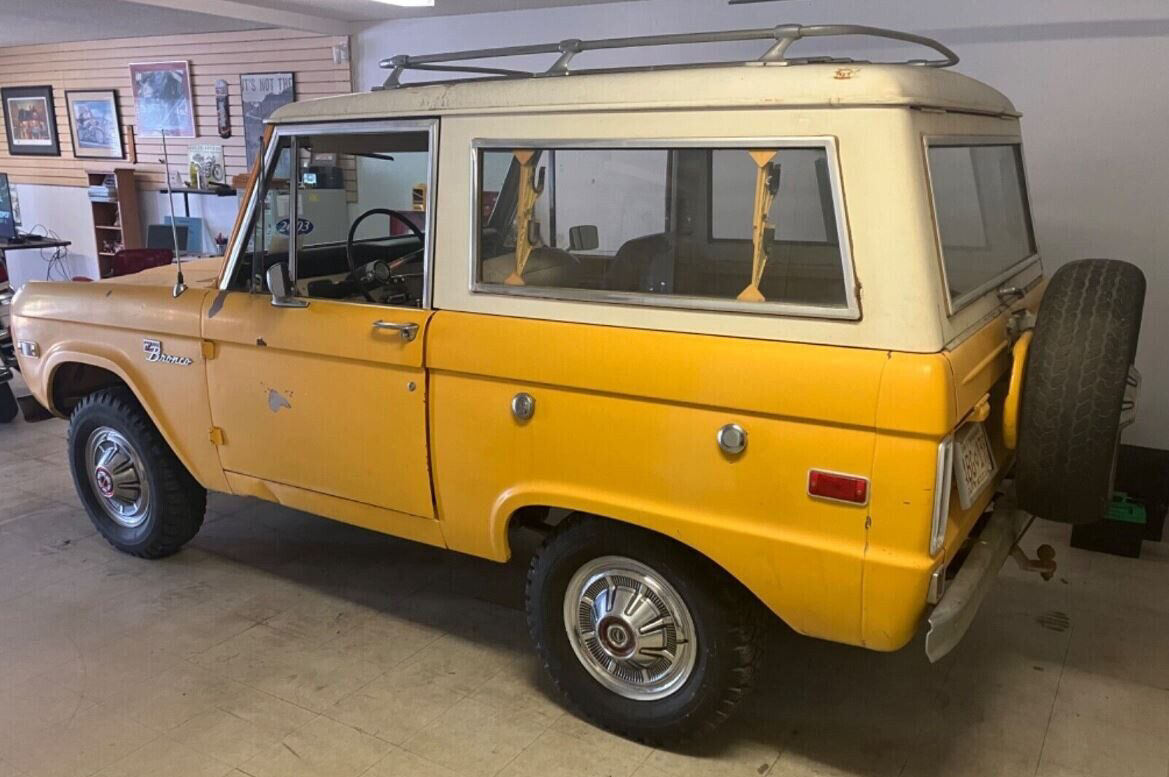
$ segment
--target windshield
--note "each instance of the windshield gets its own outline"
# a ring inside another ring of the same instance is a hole
[[[951,300],[955,307],[973,296],[989,290],[1013,268],[1036,252],[1028,208],[1020,147],[1016,144],[982,145],[930,145],[928,152],[929,169],[946,279]]]

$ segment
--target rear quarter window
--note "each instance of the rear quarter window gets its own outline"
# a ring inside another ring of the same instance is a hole
[[[1034,255],[1036,251],[1029,210],[1020,146],[1016,144],[965,144],[931,143],[928,148],[928,162],[938,236],[951,306],[956,309],[968,301],[990,290],[1016,267]]]
[[[838,183],[833,176],[829,144],[790,146],[781,142],[748,146],[572,147],[537,144],[516,148],[485,147],[476,153],[479,206],[474,291],[586,301],[849,318],[858,317],[850,261],[841,226]]]

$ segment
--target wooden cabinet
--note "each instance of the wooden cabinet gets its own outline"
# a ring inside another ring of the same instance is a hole
[[[87,175],[100,272],[103,277],[108,274],[113,256],[121,248],[142,248],[144,244],[138,193],[133,168],[118,168],[111,170],[86,170]]]

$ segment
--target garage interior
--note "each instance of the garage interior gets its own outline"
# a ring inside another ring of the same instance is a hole
[[[363,0],[308,2],[117,0],[0,0],[0,87],[52,84],[61,155],[29,157],[0,149],[0,166],[19,202],[22,226],[70,243],[63,249],[3,251],[10,284],[108,276],[110,257],[88,195],[94,170],[131,169],[136,216],[144,225],[169,225],[168,171],[187,168],[187,143],[140,137],[118,159],[81,159],[71,153],[65,90],[115,88],[123,118],[133,110],[128,65],[162,59],[190,62],[198,140],[222,145],[226,181],[247,173],[240,76],[291,71],[297,100],[374,89],[386,78],[378,62],[392,55],[583,38],[828,22],[867,24],[930,35],[962,55],[958,70],[1004,91],[1022,112],[1032,216],[1047,272],[1079,257],[1114,256],[1140,266],[1149,282],[1137,365],[1143,376],[1138,420],[1123,438],[1116,488],[1142,500],[1148,515],[1136,558],[1071,545],[1071,528],[1038,520],[1022,542],[1029,555],[1045,543],[1057,549],[1058,572],[1048,581],[1007,562],[959,648],[933,665],[923,653],[924,632],[897,653],[879,653],[802,637],[776,623],[754,692],[728,725],[693,745],[652,748],[597,729],[561,700],[530,647],[523,588],[540,536],[525,532],[511,561],[504,565],[421,545],[249,498],[210,494],[203,529],[180,553],[156,563],[118,553],[94,530],[76,493],[66,456],[66,420],[37,420],[19,373],[11,381],[25,414],[0,428],[0,777],[185,775],[269,777],[581,776],[996,775],[1169,777],[1169,545],[1160,538],[1169,496],[1169,361],[1165,357],[1169,284],[1166,155],[1169,97],[1157,76],[1169,52],[1169,9],[1152,0],[1115,7],[1080,0],[1039,6],[996,0],[959,8],[915,0],[886,5],[840,0],[612,0],[437,0],[427,9]],[[242,198],[235,192],[173,196],[205,254],[232,229]],[[229,84],[231,138],[217,132],[215,85]],[[643,64],[635,51],[617,64]]]

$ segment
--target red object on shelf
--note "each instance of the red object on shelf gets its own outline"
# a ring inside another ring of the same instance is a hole
[[[166,249],[121,249],[110,259],[109,270],[105,277],[115,277],[129,275],[154,267],[163,266],[173,261],[173,251]]]

